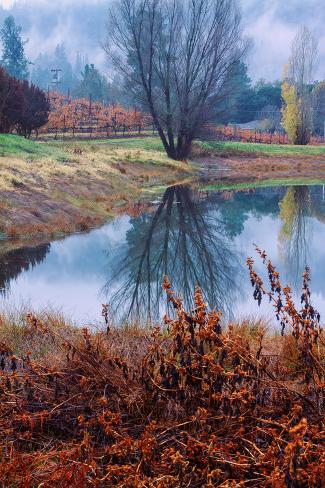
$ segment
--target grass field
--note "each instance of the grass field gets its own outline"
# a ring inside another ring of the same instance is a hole
[[[58,144],[54,145],[50,144],[39,144],[27,139],[18,136],[12,135],[8,135],[0,134],[0,158],[9,156],[14,157],[21,157],[25,159],[33,160],[39,158],[59,158],[64,156],[64,153]]]
[[[0,157],[20,157],[26,160],[49,159],[60,162],[66,158],[71,157],[71,150],[80,149],[85,152],[92,152],[97,153],[104,152],[107,157],[110,153],[113,162],[119,156],[123,157],[128,156],[130,160],[135,160],[138,162],[141,155],[143,163],[154,159],[157,163],[173,164],[164,153],[163,147],[159,139],[154,137],[117,139],[77,140],[58,141],[38,142],[33,140],[29,140],[15,135],[6,135],[0,134]]]
[[[164,149],[162,144],[159,138],[155,137],[147,137],[143,138],[135,137],[133,138],[103,139],[95,140],[81,141],[79,144],[82,146],[86,147],[90,145],[96,148],[103,146],[104,144],[107,148],[123,150],[129,150],[161,152],[164,153]],[[54,142],[53,145],[62,144]]]
[[[223,141],[221,142],[215,141],[209,142],[197,142],[196,145],[202,149],[213,154],[236,153],[240,154],[255,153],[259,153],[264,155],[277,156],[321,156],[325,155],[325,146],[303,146],[285,145],[267,144],[249,143],[241,142]]]
[[[65,157],[68,157],[72,147],[76,146],[85,151],[101,152],[103,150],[107,153],[112,150],[112,161],[118,156],[128,156],[132,161],[135,156],[136,161],[142,158],[143,162],[154,160],[158,163],[164,163],[169,159],[165,156],[163,146],[158,137],[104,139],[82,140],[80,141],[76,140],[40,142],[40,143],[22,138],[14,135],[0,135],[0,157],[15,156],[33,160],[41,158],[48,158],[60,161]],[[325,146],[304,146],[265,144],[225,141],[211,141],[207,142],[195,141],[195,147],[213,154],[234,153],[242,154],[253,153],[259,153],[264,155],[279,156],[320,156],[325,155]],[[139,150],[142,157],[139,158]]]

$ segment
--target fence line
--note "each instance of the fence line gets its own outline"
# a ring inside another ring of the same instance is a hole
[[[209,138],[213,138],[214,140],[227,141],[232,141],[252,143],[277,144],[281,144],[285,145],[290,143],[288,136],[283,130],[276,131],[257,129],[245,129],[232,126],[219,127],[207,126],[205,130],[205,135]],[[320,144],[324,144],[325,138],[319,135],[313,135],[309,143],[315,145]]]

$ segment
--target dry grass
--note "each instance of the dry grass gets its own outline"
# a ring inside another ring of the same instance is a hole
[[[49,361],[54,357],[58,357],[62,348],[62,343],[65,338],[70,340],[74,337],[78,336],[79,330],[73,326],[70,322],[59,313],[55,311],[47,310],[39,313],[38,316],[54,333],[54,331],[60,335],[60,340],[53,333],[50,339],[47,335],[37,334],[31,333],[28,320],[29,314],[28,306],[23,305],[18,308],[7,308],[0,312],[0,342],[6,344],[13,352],[18,357],[24,357],[28,355],[33,359],[45,359]]]
[[[324,457],[324,396],[323,351],[318,351],[317,317],[312,328],[289,306],[282,317],[292,318],[293,329],[283,336],[277,336],[277,351],[271,353],[263,324],[244,323],[222,330],[219,312],[207,310],[200,289],[195,290],[194,310],[187,312],[165,278],[164,287],[176,312],[174,318],[165,317],[165,328],[149,331],[138,328],[112,330],[104,308],[105,330],[91,333],[88,329],[76,330],[50,315],[39,316],[29,315],[13,328],[4,316],[0,325],[0,446],[2,457],[0,464],[0,478],[4,487],[31,488],[38,486],[65,488],[107,487],[146,488],[212,487],[321,488],[325,482]],[[311,363],[306,363],[300,347],[307,342],[304,334],[308,329],[314,332],[315,343],[309,342]],[[261,284],[249,260],[255,295],[257,300]],[[312,377],[304,375],[312,366]],[[278,276],[272,274],[271,285]],[[28,346],[33,347],[33,354],[27,351]]]
[[[175,183],[185,175],[191,174],[191,169],[188,165],[170,160],[154,144],[147,141],[146,149],[139,148],[139,142],[130,140],[115,143],[102,141],[73,142],[57,143],[28,143],[36,145],[36,154],[30,159],[31,149],[28,145],[29,152],[24,152],[24,148],[0,157],[0,230],[7,235],[16,237],[23,234],[45,233],[50,234],[87,229],[104,221],[122,207],[130,205],[144,191],[158,184],[167,185]],[[48,145],[48,157],[44,149]]]

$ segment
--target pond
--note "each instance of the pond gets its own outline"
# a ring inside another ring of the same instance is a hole
[[[0,306],[10,308],[22,304],[36,311],[49,307],[62,313],[77,324],[85,325],[101,321],[101,304],[108,303],[115,323],[155,321],[166,313],[166,301],[161,285],[164,273],[168,275],[174,288],[184,299],[187,306],[191,306],[194,287],[197,283],[203,288],[205,297],[210,306],[221,309],[226,319],[263,315],[272,316],[272,307],[266,303],[259,309],[253,298],[246,263],[247,256],[255,256],[254,243],[265,250],[280,272],[283,283],[291,286],[299,300],[302,273],[306,264],[311,268],[313,303],[322,315],[325,311],[325,192],[323,186],[301,186],[262,188],[243,190],[205,190],[183,185],[169,188],[151,203],[140,202],[130,212],[101,227],[88,233],[69,236],[61,240],[5,253],[0,251]],[[256,269],[266,278],[265,267],[256,255]]]

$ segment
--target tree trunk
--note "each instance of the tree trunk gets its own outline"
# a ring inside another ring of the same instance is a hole
[[[176,156],[174,159],[182,161],[188,158],[189,155],[191,150],[192,144],[192,139],[189,135],[179,134],[178,137],[177,141]]]

